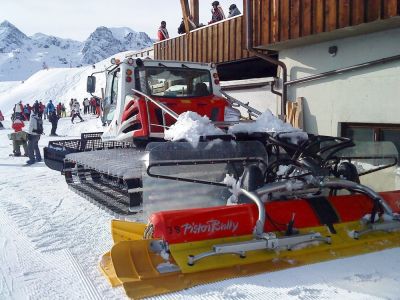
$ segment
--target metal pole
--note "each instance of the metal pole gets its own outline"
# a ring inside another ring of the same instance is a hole
[[[381,64],[387,63],[398,60],[400,59],[400,55],[397,55],[393,56],[376,60],[359,64],[349,67],[339,69],[321,73],[290,81],[285,82],[284,85],[287,85],[286,86],[305,82],[317,80],[323,78],[334,75],[340,74],[351,71],[376,65]]]
[[[246,27],[247,35],[246,33],[247,50],[252,54],[266,61],[282,68],[282,80],[283,84],[282,88],[281,105],[281,117],[284,121],[286,118],[286,113],[287,91],[287,83],[286,85],[287,78],[287,68],[285,64],[281,61],[272,58],[257,51],[253,48],[252,41],[253,23],[251,11],[251,6],[250,4],[251,0],[246,0]]]

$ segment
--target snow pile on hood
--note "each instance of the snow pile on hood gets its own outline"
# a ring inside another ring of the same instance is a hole
[[[255,122],[251,123],[246,123],[236,124],[228,130],[231,134],[238,133],[269,132],[281,133],[280,136],[285,137],[290,139],[291,143],[296,144],[300,141],[308,139],[307,133],[297,128],[292,127],[289,123],[284,122],[272,114],[271,110],[267,110],[267,111],[257,118]]]
[[[179,115],[177,122],[165,131],[165,139],[173,141],[184,139],[191,143],[192,147],[197,147],[199,141],[201,136],[221,135],[225,135],[226,133],[213,125],[210,119],[206,116],[201,117],[200,115],[194,112],[189,111],[183,113]]]

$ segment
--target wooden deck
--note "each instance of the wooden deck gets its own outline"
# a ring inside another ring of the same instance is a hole
[[[250,9],[253,26],[253,34],[252,38],[253,46],[262,49],[280,50],[275,46],[289,41],[296,41],[336,31],[348,27],[356,29],[358,25],[388,20],[396,18],[400,21],[400,0],[252,0]],[[219,63],[233,61],[248,58],[249,54],[246,48],[246,27],[245,14],[197,29],[189,33],[154,44],[154,59],[176,60],[198,62],[212,62]],[[344,33],[342,37],[338,34],[335,38],[345,37]],[[371,28],[362,33],[367,33]]]
[[[154,55],[155,59],[170,60],[176,60],[198,62],[213,62],[217,63],[237,60],[249,57],[248,51],[245,48],[245,29],[243,16],[239,16],[200,28],[183,35],[163,41],[154,44]]]

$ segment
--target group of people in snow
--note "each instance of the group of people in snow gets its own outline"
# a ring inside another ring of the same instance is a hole
[[[12,129],[15,131],[8,136],[13,143],[13,156],[21,156],[21,145],[24,151],[24,156],[29,157],[27,164],[32,164],[36,162],[40,162],[42,159],[38,145],[40,137],[43,133],[43,122],[42,117],[43,113],[43,109],[37,99],[31,107],[29,104],[30,110],[28,111],[23,110],[24,106],[21,101],[14,106],[12,118]],[[22,130],[25,126],[24,121],[29,122],[29,126],[27,131]]]
[[[82,104],[84,108],[84,115],[89,114],[93,114],[98,116],[99,118],[101,111],[101,106],[100,99],[96,97],[91,97],[90,99],[85,97],[82,103]],[[71,99],[71,105],[75,100],[77,99]]]
[[[207,23],[210,24],[226,19],[225,14],[219,2],[220,1],[213,1],[211,5],[212,6],[211,13],[211,20]],[[166,22],[162,21],[157,33],[158,39],[160,41],[168,39],[170,38],[168,31],[166,27]],[[241,14],[240,10],[237,8],[236,4],[231,4],[229,8],[228,19]],[[191,16],[188,19],[190,31],[205,25],[201,24],[196,24]],[[178,30],[178,34],[182,34],[186,33],[185,24],[183,18]]]
[[[13,112],[11,117],[13,133],[9,134],[9,138],[13,143],[13,156],[22,156],[30,157],[26,164],[32,164],[36,162],[40,162],[42,158],[39,150],[38,143],[42,134],[44,134],[43,127],[43,118],[48,120],[51,124],[50,136],[58,136],[56,132],[59,119],[66,116],[66,110],[64,104],[59,102],[56,106],[51,99],[46,105],[36,100],[33,105],[27,104],[25,105],[20,101],[14,105]],[[84,98],[83,103],[86,113],[92,113],[100,116],[100,99],[92,98],[93,99]],[[78,118],[82,121],[84,121],[80,114],[81,110],[80,105],[77,99],[71,99],[70,105],[71,115],[71,122],[74,123],[74,119]],[[0,110],[0,129],[4,128],[1,122],[4,121],[4,117]],[[26,131],[25,123],[29,122]],[[21,146],[23,148],[24,154],[21,153]]]

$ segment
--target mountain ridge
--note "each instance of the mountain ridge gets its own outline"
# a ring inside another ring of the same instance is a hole
[[[28,36],[7,20],[0,23],[0,81],[19,81],[26,80],[30,76],[39,70],[48,68],[71,67],[90,65],[95,63],[120,52],[131,50],[138,50],[152,46],[153,40],[144,32],[136,32],[128,27],[112,28],[108,28],[104,26],[97,27],[89,36],[86,40],[82,42],[58,37],[41,33],[36,33],[32,36]]]

